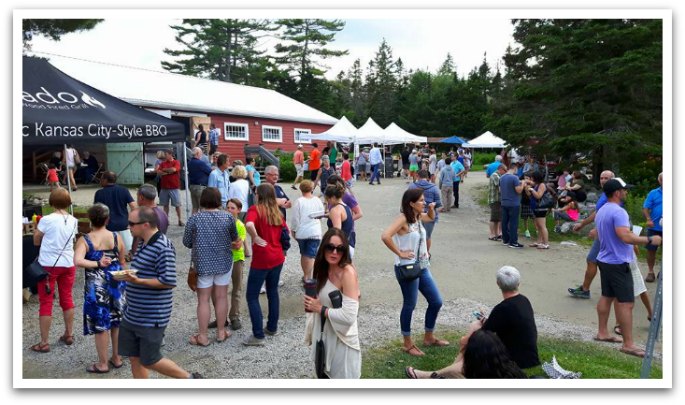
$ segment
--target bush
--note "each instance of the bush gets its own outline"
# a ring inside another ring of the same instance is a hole
[[[296,177],[296,171],[293,162],[293,153],[286,152],[278,150],[273,154],[279,158],[280,166],[279,171],[280,181],[293,181]]]
[[[471,170],[474,171],[483,170],[483,166],[490,163],[494,162],[497,153],[493,152],[491,153],[473,152],[472,155],[472,163]]]

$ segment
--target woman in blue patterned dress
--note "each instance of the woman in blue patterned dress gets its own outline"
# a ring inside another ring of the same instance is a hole
[[[198,332],[190,337],[190,345],[209,346],[208,329],[210,317],[209,301],[211,296],[213,302],[217,321],[227,319],[228,307],[227,295],[228,287],[231,281],[233,258],[232,248],[239,248],[243,241],[239,239],[235,221],[230,213],[222,209],[220,192],[215,188],[209,187],[204,189],[200,197],[200,211],[189,218],[183,235],[183,245],[192,249],[191,257],[198,274],[197,289],[198,303],[197,308]],[[225,327],[225,322],[219,321],[217,325],[216,339],[218,343],[225,341],[231,334]]]
[[[83,314],[84,335],[95,335],[95,343],[98,356],[98,362],[91,365],[85,370],[91,373],[106,373],[110,371],[110,367],[119,368],[124,364],[118,353],[118,339],[119,327],[125,302],[124,294],[126,283],[117,281],[112,278],[111,272],[124,268],[126,251],[120,234],[106,230],[106,226],[109,221],[110,211],[106,205],[97,202],[87,211],[92,230],[77,241],[74,256],[74,265],[85,268],[85,280]],[[111,336],[112,355],[108,361],[107,354]]]

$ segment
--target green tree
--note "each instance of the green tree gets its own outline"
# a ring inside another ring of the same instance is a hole
[[[387,43],[385,39],[383,39],[373,60],[369,62],[366,83],[367,105],[367,115],[372,117],[382,128],[388,125],[396,118],[397,90],[398,82],[396,74],[396,64],[392,56],[392,49]]]
[[[33,37],[37,35],[42,35],[58,42],[64,34],[75,32],[79,32],[92,29],[98,24],[104,20],[101,19],[22,19],[23,41],[24,49],[30,49]]]
[[[447,53],[446,59],[443,62],[437,73],[438,75],[451,76],[455,76],[456,74],[457,68],[452,56],[450,53]]]
[[[596,180],[600,171],[609,167],[616,169],[655,162],[660,166],[662,127],[662,20],[606,20],[514,20],[514,38],[520,46],[508,49],[504,57],[507,73],[500,96],[493,101],[493,113],[490,123],[494,130],[515,146],[529,146],[537,153],[554,153],[570,161],[581,155],[590,156]]]
[[[184,19],[181,25],[170,26],[176,31],[176,41],[182,45],[182,50],[164,49],[166,54],[176,58],[173,62],[162,62],[162,67],[172,72],[235,83],[268,87],[271,82],[277,81],[279,75],[276,68],[269,60],[264,51],[257,50],[257,42],[260,36],[267,32],[275,29],[269,22],[262,20],[215,19]]]

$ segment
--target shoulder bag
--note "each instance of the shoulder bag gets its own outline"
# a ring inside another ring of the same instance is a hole
[[[410,264],[400,265],[398,266],[400,279],[403,281],[412,281],[419,277],[421,272],[420,259],[420,251],[421,245],[423,241],[423,235],[421,232],[421,225],[419,221],[419,232],[420,238],[418,248],[417,256],[415,262]]]
[[[284,219],[284,224],[281,229],[280,241],[282,248],[284,252],[288,250],[290,248],[291,244],[291,239],[289,234],[288,229],[285,225],[285,221]]]
[[[545,209],[552,208],[554,204],[554,200],[551,194],[548,190],[545,190],[545,191],[541,197],[537,202],[537,208],[541,209]]]
[[[322,379],[329,377],[325,374],[325,345],[323,339],[323,335],[324,327],[326,319],[322,311],[320,315],[321,321],[321,333],[319,339],[316,343],[315,352],[315,370],[317,378]]]
[[[187,283],[190,289],[194,292],[197,290],[198,275],[197,271],[193,262],[191,261],[190,267],[188,272]]]

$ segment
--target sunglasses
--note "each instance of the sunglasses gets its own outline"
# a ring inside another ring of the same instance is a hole
[[[128,225],[131,226],[142,224],[147,222],[148,221],[136,222],[128,221]]]
[[[345,249],[346,248],[342,245],[338,245],[338,246],[332,244],[328,244],[324,246],[325,251],[329,253],[337,252],[338,253],[343,253],[343,249]]]

